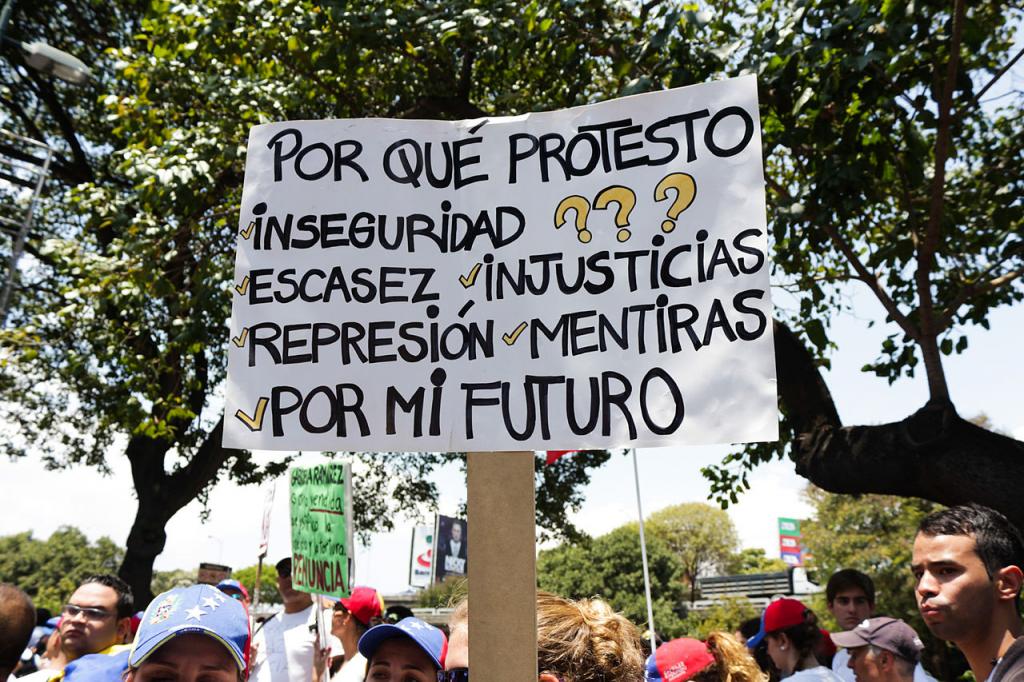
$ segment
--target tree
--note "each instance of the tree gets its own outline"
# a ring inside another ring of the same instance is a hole
[[[717,600],[708,608],[700,611],[694,610],[689,611],[684,621],[683,628],[686,636],[703,640],[707,638],[711,632],[722,631],[730,633],[735,632],[744,621],[760,616],[760,610],[748,599],[744,597],[729,597]]]
[[[123,453],[131,467],[138,506],[120,573],[147,602],[154,558],[164,549],[168,519],[224,477],[246,485],[285,471],[289,456],[259,467],[249,454],[221,447],[225,330],[229,310],[233,248],[248,127],[267,119],[384,116],[463,118],[559,107],[583,101],[626,77],[616,66],[630,63],[627,46],[639,35],[625,6],[579,8],[570,2],[492,3],[484,10],[469,2],[323,4],[309,0],[273,0],[249,8],[231,0],[179,4],[120,1],[95,7],[19,5],[14,38],[38,35],[93,62],[96,80],[79,94],[25,69],[20,56],[7,47],[5,125],[53,145],[58,151],[55,177],[61,188],[45,206],[27,246],[29,256],[2,341],[7,369],[0,379],[6,452],[14,457],[41,450],[54,468],[84,463],[104,469],[120,465],[114,453]],[[429,472],[458,454],[381,456],[359,453],[369,467],[359,482],[354,514],[363,531],[390,527],[398,511],[414,509],[437,498]],[[579,504],[577,489],[587,481],[586,465],[603,461],[597,452],[538,477],[556,486],[542,492],[541,523],[555,533],[574,534],[566,514]]]
[[[744,548],[729,558],[723,569],[724,574],[734,575],[778,572],[787,570],[788,566],[781,558],[767,557],[764,548]]]
[[[158,595],[173,588],[190,586],[196,583],[197,575],[196,570],[182,569],[176,569],[168,571],[154,571],[152,584],[150,589],[153,595]]]
[[[274,565],[264,564],[260,576],[261,587],[260,594],[260,604],[282,604],[281,596],[276,587],[277,573]],[[251,599],[255,599],[255,590],[257,566],[253,565],[232,571],[232,578],[237,580],[245,586]]]
[[[649,517],[648,524],[650,535],[661,539],[682,565],[682,576],[689,588],[691,602],[697,599],[698,577],[712,574],[728,566],[739,545],[737,534],[727,512],[704,503],[684,503],[656,511]]]
[[[799,473],[830,492],[912,495],[948,504],[976,501],[993,506],[1024,526],[1024,502],[1013,483],[1024,471],[1024,443],[971,424],[958,415],[943,369],[943,356],[967,351],[964,327],[985,326],[991,310],[1022,300],[1024,192],[1021,92],[1012,90],[997,104],[984,104],[983,97],[1020,55],[1012,36],[1019,30],[1021,3],[974,2],[816,2],[775,3],[775,10],[750,18],[750,49],[731,62],[759,74],[774,265],[783,287],[799,300],[798,310],[774,326],[783,444],[752,446],[707,470],[714,494],[727,503],[746,483],[746,473],[759,462],[788,454]],[[866,287],[897,331],[884,340],[878,359],[864,368],[891,383],[923,369],[930,396],[926,405],[912,415],[884,424],[846,427],[840,419],[830,392],[819,373],[835,343],[828,338],[829,320],[845,307],[843,286]]]
[[[807,498],[815,509],[814,519],[802,524],[803,538],[813,557],[811,569],[816,575],[818,584],[824,585],[832,573],[843,568],[854,568],[871,576],[876,588],[876,614],[902,618],[915,629],[927,645],[925,665],[936,673],[938,679],[957,679],[967,668],[965,660],[953,646],[932,636],[918,612],[915,596],[915,582],[910,567],[912,541],[919,523],[926,515],[941,508],[933,502],[914,498],[874,495],[853,496],[828,493],[810,485],[807,490]],[[824,595],[819,595],[813,608],[827,629],[837,627],[826,608]]]
[[[21,3],[13,37],[37,36],[94,62],[97,80],[78,94],[26,70],[19,54],[5,46],[5,125],[55,145],[61,194],[40,215],[3,343],[0,394],[8,453],[52,452],[50,463],[112,466],[107,454],[124,453],[130,462],[139,505],[121,571],[141,594],[149,590],[153,559],[164,548],[166,520],[224,476],[245,483],[282,472],[288,458],[258,468],[248,454],[220,447],[224,330],[230,296],[231,249],[242,168],[241,143],[250,125],[266,119],[378,116],[465,118],[549,109],[746,72],[758,73],[776,274],[799,301],[799,311],[775,324],[783,446],[752,446],[707,471],[715,496],[732,500],[751,467],[774,457],[790,456],[803,476],[832,491],[914,495],[947,503],[984,500],[1024,526],[1024,502],[1015,493],[1024,444],[970,424],[958,417],[942,369],[942,354],[967,351],[960,327],[985,324],[989,311],[1024,297],[1021,189],[1022,124],[1018,92],[1001,111],[978,102],[1010,62],[1015,5],[992,2],[838,2],[716,3],[714,12],[682,10],[677,4],[555,0],[468,2],[317,3],[310,0],[270,0],[248,8],[230,0],[179,3],[118,1],[96,5]],[[828,323],[842,307],[846,284],[866,286],[898,329],[867,369],[892,382],[923,366],[932,399],[907,419],[874,426],[844,426],[818,370],[829,358]],[[413,498],[360,497],[357,515],[373,504],[415,505],[432,497],[431,484],[416,478],[451,456],[418,457],[402,473]],[[387,525],[394,513],[375,516]]]
[[[542,589],[561,596],[574,599],[598,596],[608,601],[614,608],[643,629],[647,621],[646,601],[639,542],[639,527],[635,523],[622,526],[603,536],[576,543],[567,543],[539,553],[537,563],[538,585]],[[677,557],[661,539],[647,535],[647,548],[655,626],[658,632],[666,638],[679,636],[683,633],[682,620],[677,612],[682,596],[682,567]]]
[[[35,540],[30,532],[0,537],[0,581],[15,584],[31,596],[36,606],[58,613],[84,577],[90,574],[116,572],[124,551],[109,538],[103,536],[93,543],[77,528],[65,526],[55,531],[47,540]]]
[[[463,577],[449,576],[442,581],[433,584],[417,593],[417,602],[420,607],[429,608],[452,608],[469,594],[468,579]]]

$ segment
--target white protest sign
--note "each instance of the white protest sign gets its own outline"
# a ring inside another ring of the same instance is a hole
[[[238,238],[224,436],[225,446],[258,449],[467,451],[631,447],[775,440],[778,432],[760,130],[754,77],[743,77],[552,112],[459,122],[368,119],[283,122],[256,126],[250,134]]]

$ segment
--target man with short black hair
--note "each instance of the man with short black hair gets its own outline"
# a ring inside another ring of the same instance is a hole
[[[875,605],[875,589],[872,579],[862,572],[851,568],[845,568],[836,572],[830,577],[826,586],[826,599],[827,607],[843,631],[851,630],[872,616]],[[832,663],[832,671],[847,682],[854,682],[854,675],[848,664],[850,655],[846,649],[841,649],[834,657]]]
[[[116,654],[127,647],[120,646],[131,641],[131,619],[134,609],[134,601],[131,589],[123,580],[113,574],[94,574],[84,578],[62,609],[59,630],[63,663],[20,678],[18,682],[41,682],[63,677],[64,667],[89,654]]]
[[[7,583],[0,583],[0,682],[5,682],[16,667],[30,639],[36,620],[36,613],[32,602],[28,595],[14,585]]]
[[[1024,584],[1024,543],[1019,530],[997,511],[974,503],[950,508],[931,514],[920,523],[913,547],[912,569],[916,580],[916,596],[919,609],[926,624],[935,636],[954,643],[965,655],[976,680],[992,682],[1024,681],[1024,625],[1018,612],[1019,595]]]
[[[887,617],[878,617],[865,620],[853,629],[844,632],[831,634],[832,641],[849,652],[848,666],[853,672],[857,682],[912,682],[923,644],[915,631],[901,620]]]

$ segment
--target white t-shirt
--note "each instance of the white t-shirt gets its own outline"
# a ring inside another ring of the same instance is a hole
[[[302,611],[289,614],[282,611],[269,620],[257,634],[253,642],[259,647],[250,677],[251,682],[310,682],[312,677],[315,632],[311,631],[310,626],[315,623],[314,607],[311,605]]]
[[[855,676],[852,669],[848,666],[849,656],[849,650],[841,647],[833,659],[832,670],[845,682],[855,682]],[[914,669],[914,682],[937,682],[937,680],[929,675],[923,668],[919,662]]]
[[[823,666],[817,666],[813,668],[797,671],[784,679],[788,681],[803,680],[821,682],[840,682],[841,678],[835,675],[832,670]]]
[[[335,675],[331,677],[331,682],[364,682],[366,672],[367,660],[362,654],[357,652],[351,659],[345,662]]]

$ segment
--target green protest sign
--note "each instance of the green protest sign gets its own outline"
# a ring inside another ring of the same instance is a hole
[[[350,465],[331,463],[305,468],[295,468],[290,471],[290,496],[292,551],[292,584],[295,589],[306,592],[341,597],[348,596],[350,591],[352,532],[351,520],[352,513]]]

